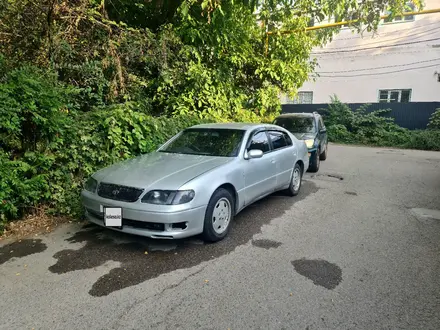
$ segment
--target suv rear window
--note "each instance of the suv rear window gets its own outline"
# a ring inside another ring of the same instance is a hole
[[[303,117],[297,116],[299,117],[279,118],[275,118],[274,124],[280,126],[293,133],[314,133],[316,130],[314,118],[310,117]]]

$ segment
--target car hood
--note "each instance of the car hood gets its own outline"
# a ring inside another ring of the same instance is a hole
[[[109,183],[141,188],[164,189],[175,190],[181,187],[185,183],[202,174],[224,164],[229,162],[234,158],[180,154],[160,152],[153,152],[135,158],[120,162],[96,172],[93,176],[97,181]]]
[[[316,136],[312,133],[292,133],[297,139],[301,140],[314,139],[315,137]]]

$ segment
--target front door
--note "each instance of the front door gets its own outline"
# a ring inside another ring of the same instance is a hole
[[[318,122],[318,135],[320,146],[321,153],[324,152],[327,146],[327,135],[326,128],[323,121],[321,117],[319,117]]]
[[[277,166],[274,154],[270,152],[270,146],[267,135],[265,131],[255,132],[247,146],[247,151],[254,149],[262,150],[264,154],[261,158],[257,158],[245,160],[245,169],[244,173],[245,177],[245,204],[247,205],[260,198],[274,191],[277,183]]]

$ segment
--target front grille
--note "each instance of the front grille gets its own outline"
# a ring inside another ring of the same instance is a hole
[[[129,226],[129,227],[145,229],[157,231],[165,231],[165,225],[162,223],[156,223],[139,221],[123,218],[122,221],[122,226]],[[87,208],[88,213],[101,220],[102,221],[104,221],[104,214],[100,212],[95,211],[91,209]]]
[[[109,199],[126,202],[134,202],[138,200],[140,196],[143,192],[143,189],[136,188],[113,184],[105,183],[100,183],[98,187],[98,191],[97,192],[99,196]]]

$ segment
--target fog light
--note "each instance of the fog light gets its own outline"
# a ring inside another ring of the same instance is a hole
[[[171,225],[173,229],[178,229],[185,230],[187,227],[187,222],[180,222],[178,223],[174,223]]]

